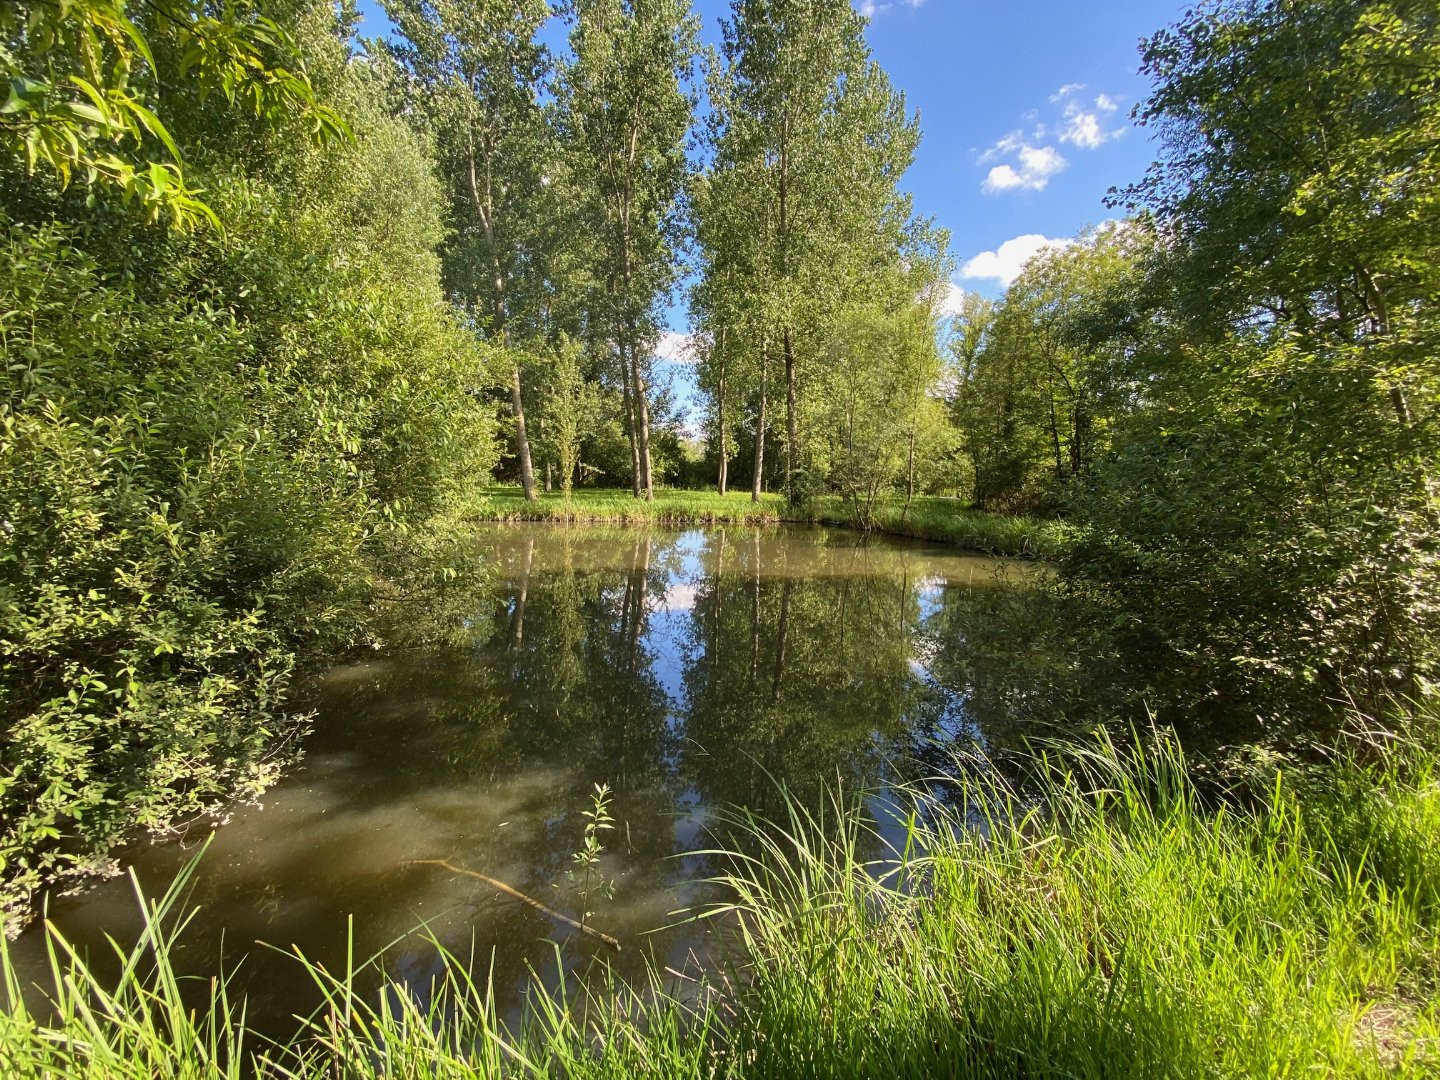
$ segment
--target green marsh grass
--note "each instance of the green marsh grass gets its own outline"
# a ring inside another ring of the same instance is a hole
[[[747,492],[732,492],[721,498],[716,492],[657,489],[653,503],[637,499],[626,489],[579,489],[568,503],[559,492],[542,495],[537,502],[528,504],[517,487],[491,487],[481,491],[469,510],[474,520],[508,522],[533,521],[579,524],[732,525],[763,526],[784,523],[823,524],[857,528],[857,519],[848,501],[837,497],[818,497],[802,508],[790,508],[781,494],[766,494],[757,505]],[[880,499],[871,510],[864,530],[915,538],[998,555],[1050,558],[1061,553],[1069,535],[1063,523],[1042,518],[985,513],[950,498],[920,497],[907,506],[901,498]]]
[[[185,990],[167,963],[174,937],[163,931],[183,884],[148,909],[150,933],[126,958],[120,981],[102,985],[55,936],[50,1010],[26,1011],[8,956],[4,964],[9,1006],[0,1017],[0,1070],[8,1077],[435,1077],[492,1076],[635,1077],[1384,1077],[1440,1074],[1440,902],[1440,776],[1435,755],[1416,742],[1362,746],[1314,769],[1279,769],[1224,804],[1201,801],[1174,741],[1162,737],[1122,747],[1101,739],[1081,749],[1036,751],[1023,797],[991,773],[949,784],[944,801],[914,793],[914,809],[885,846],[858,799],[835,798],[820,812],[789,800],[784,820],[765,822],[738,812],[727,819],[739,842],[721,854],[733,902],[705,915],[738,924],[743,945],[708,985],[680,992],[662,970],[637,987],[601,976],[582,987],[532,988],[528,1021],[513,1028],[498,1018],[483,964],[446,953],[441,980],[421,996],[396,986],[371,1000],[355,993],[354,973],[308,968],[325,1002],[287,1043],[268,1044],[245,1029],[244,1008],[220,978]]]

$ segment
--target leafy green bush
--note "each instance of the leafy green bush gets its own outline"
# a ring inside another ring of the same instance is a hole
[[[9,378],[0,426],[0,515],[7,540],[0,562],[0,698],[8,718],[0,812],[6,824],[0,854],[7,883],[27,888],[113,838],[120,827],[188,809],[251,774],[269,742],[272,709],[286,684],[292,660],[265,615],[272,583],[261,570],[303,542],[310,520],[281,513],[237,515],[238,507],[304,506],[306,479],[275,441],[243,426],[247,392],[236,370],[248,351],[243,333],[225,313],[145,304],[123,287],[110,286],[62,228],[14,229],[0,248],[0,344]]]
[[[469,481],[494,463],[494,416],[473,391],[487,383],[488,358],[443,301],[434,249],[442,233],[435,185],[423,144],[385,111],[384,74],[356,67],[324,21],[300,26],[323,97],[345,114],[354,138],[318,146],[290,131],[248,131],[229,155],[207,150],[206,197],[226,232],[185,233],[158,228],[98,191],[83,205],[38,186],[13,203],[0,246],[0,352],[7,373],[0,409],[0,626],[0,901],[14,914],[46,879],[89,867],[128,827],[159,825],[265,783],[293,721],[284,715],[285,696],[299,665],[362,635],[384,579],[418,570],[410,530],[443,513]],[[189,121],[179,108],[172,128],[183,141]]]

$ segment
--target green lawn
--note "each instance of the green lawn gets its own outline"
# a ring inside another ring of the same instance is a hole
[[[723,497],[712,491],[660,489],[651,503],[635,499],[628,489],[580,489],[568,502],[557,492],[543,495],[536,503],[527,503],[519,487],[499,486],[484,489],[475,499],[469,514],[481,521],[545,521],[579,523],[682,525],[702,524],[771,525],[786,522],[856,527],[855,519],[846,501],[837,497],[820,497],[798,511],[789,507],[781,494],[765,494],[757,505],[747,492],[733,492]],[[992,554],[1044,558],[1056,556],[1065,544],[1066,530],[1061,522],[1029,517],[993,514],[970,508],[958,500],[936,497],[916,498],[906,510],[903,499],[893,498],[877,502],[869,528],[879,532],[928,540]]]

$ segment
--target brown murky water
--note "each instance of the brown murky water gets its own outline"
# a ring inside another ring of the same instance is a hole
[[[713,810],[727,805],[775,810],[781,782],[803,798],[818,798],[827,784],[884,792],[927,740],[960,732],[968,723],[963,695],[935,674],[936,618],[950,597],[1020,579],[1029,568],[918,543],[816,529],[651,531],[514,525],[485,530],[480,538],[494,575],[463,611],[458,638],[444,647],[396,651],[334,669],[317,690],[315,727],[303,763],[254,806],[238,808],[223,827],[196,829],[183,841],[138,844],[123,854],[147,892],[157,896],[209,836],[189,900],[200,911],[184,935],[178,965],[204,975],[238,963],[252,1018],[275,1031],[316,1004],[313,986],[283,950],[296,947],[335,970],[344,967],[350,931],[357,958],[385,950],[383,969],[420,989],[438,969],[432,937],[491,972],[502,1006],[513,1009],[532,973],[579,968],[605,946],[484,883],[414,860],[445,860],[487,875],[573,918],[591,909],[591,924],[623,942],[615,962],[633,975],[648,951],[677,971],[703,964],[714,947],[709,926],[679,925],[677,912],[706,902]],[[131,883],[122,877],[51,905],[51,917],[71,939],[101,949],[105,935],[133,940],[140,923]],[[567,879],[593,784],[611,786],[616,830],[603,836],[602,887]],[[39,964],[43,943],[34,929],[15,946],[22,965]]]

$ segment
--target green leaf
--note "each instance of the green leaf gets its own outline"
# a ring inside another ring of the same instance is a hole
[[[24,76],[16,76],[11,80],[9,93],[5,102],[0,105],[0,115],[16,113],[35,109],[52,90],[49,83]]]

